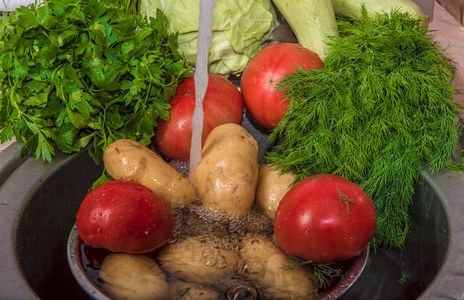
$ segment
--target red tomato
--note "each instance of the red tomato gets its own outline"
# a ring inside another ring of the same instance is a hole
[[[143,185],[135,182],[118,180],[106,182],[93,190],[83,199],[76,216],[76,224],[79,235],[86,245],[105,248],[112,251],[139,254],[150,252],[164,245],[171,237],[175,228],[174,217],[167,203],[159,197],[151,190]]]
[[[289,189],[280,202],[273,222],[276,240],[282,251],[298,258],[318,264],[322,264],[339,260],[348,259],[359,255],[372,238],[374,234],[376,223],[376,214],[373,202],[370,198],[360,187],[344,178],[339,176],[328,174],[322,174],[309,177],[297,183]]]
[[[295,70],[298,66],[304,69],[310,69],[323,68],[323,63],[317,54],[306,48],[298,44],[292,43],[281,43],[268,46],[264,48],[254,56],[245,69],[242,75],[240,86],[246,109],[255,120],[264,127],[271,129],[275,127],[282,118],[288,108],[289,102],[285,100],[284,94],[275,90],[276,85],[285,74],[293,74]]]
[[[194,72],[178,86],[175,96],[170,101],[170,121],[159,120],[154,141],[154,146],[165,158],[172,159],[188,159],[190,155],[190,148],[192,132],[192,126],[191,121],[195,105],[195,97]],[[243,112],[244,106],[241,94],[237,87],[231,82],[223,76],[216,74],[209,74],[208,87],[203,102],[204,118],[202,136],[202,143],[213,129],[219,125],[227,123],[232,123],[241,124],[243,117]]]

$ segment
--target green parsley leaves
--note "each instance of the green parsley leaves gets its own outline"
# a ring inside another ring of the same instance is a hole
[[[15,136],[17,141],[25,143],[20,154],[34,154],[50,163],[56,150],[71,153],[87,148],[94,159],[98,163],[106,146],[118,138],[134,139],[147,146],[153,137],[157,118],[169,119],[169,99],[174,95],[178,82],[189,74],[192,69],[177,50],[177,35],[168,33],[168,20],[160,11],[149,22],[141,16],[125,14],[122,10],[102,1],[94,0],[52,0],[35,6],[21,7],[0,19],[0,143],[10,140]]]

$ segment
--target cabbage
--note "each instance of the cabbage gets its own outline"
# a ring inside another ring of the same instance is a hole
[[[231,74],[239,76],[253,56],[265,45],[274,38],[273,31],[279,26],[279,21],[271,0],[216,0],[213,15],[213,28],[211,45],[209,51],[209,72],[227,76]],[[195,63],[197,47],[199,22],[199,10],[200,0],[141,0],[140,13],[148,17],[155,17],[158,8],[166,15],[170,22],[169,31],[173,33],[179,32],[178,38],[179,50],[191,64]]]

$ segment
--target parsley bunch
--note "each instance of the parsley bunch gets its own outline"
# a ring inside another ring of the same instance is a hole
[[[344,177],[358,184],[373,199],[377,214],[377,226],[373,242],[374,246],[381,244],[394,247],[403,247],[410,225],[409,210],[416,185],[419,180],[424,161],[434,173],[444,168],[451,160],[461,133],[460,106],[454,102],[453,97],[457,92],[451,84],[455,77],[455,66],[438,43],[432,40],[433,36],[408,14],[396,11],[380,14],[374,19],[369,18],[365,10],[359,20],[339,20],[340,37],[334,37],[331,42],[331,50],[324,62],[326,68],[315,70],[301,70],[282,79],[278,88],[287,93],[290,103],[288,111],[270,136],[271,142],[282,141],[275,150],[266,154],[265,158],[286,171],[293,171],[299,174],[297,180],[316,174],[331,173]]]
[[[153,136],[157,118],[168,119],[170,106],[167,102],[174,95],[178,82],[190,72],[191,68],[177,50],[177,35],[168,33],[168,20],[160,11],[149,22],[141,16],[125,14],[123,10],[103,1],[93,0],[55,0],[19,8],[0,20],[0,143],[10,140],[15,136],[17,141],[25,143],[20,154],[34,154],[50,163],[57,148],[66,153],[77,152],[86,147],[94,159],[98,163],[106,146],[117,139],[126,138],[136,140],[147,146]]]

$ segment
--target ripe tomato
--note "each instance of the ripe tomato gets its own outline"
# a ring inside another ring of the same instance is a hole
[[[175,96],[170,101],[170,121],[159,120],[154,141],[154,146],[165,158],[172,159],[188,159],[190,155],[190,148],[192,132],[192,126],[191,121],[195,105],[195,97],[194,72],[178,86]],[[203,102],[204,118],[202,136],[202,143],[210,133],[216,126],[228,123],[232,123],[241,124],[243,117],[243,112],[244,106],[241,94],[237,87],[231,82],[223,76],[216,74],[209,74],[208,87]]]
[[[360,187],[344,178],[339,176],[328,174],[321,174],[308,177],[292,186],[282,199],[277,209],[275,218],[273,222],[276,241],[283,252],[313,263],[320,264],[351,258],[359,255],[374,235],[376,223],[376,214],[373,202],[370,198]]]
[[[107,182],[92,190],[84,199],[80,206],[76,216],[76,224],[79,235],[85,244],[96,247],[102,247],[112,251],[139,254],[150,252],[164,245],[171,237],[175,228],[174,217],[167,203],[148,188],[137,182],[116,180]]]
[[[304,69],[314,69],[323,67],[323,63],[317,54],[306,48],[298,44],[292,43],[281,43],[268,46],[264,48],[254,56],[245,69],[242,75],[240,86],[246,109],[255,120],[264,127],[271,129],[275,127],[282,118],[288,108],[289,102],[285,100],[284,94],[275,90],[276,85],[285,74],[293,74],[295,70],[298,66]]]

